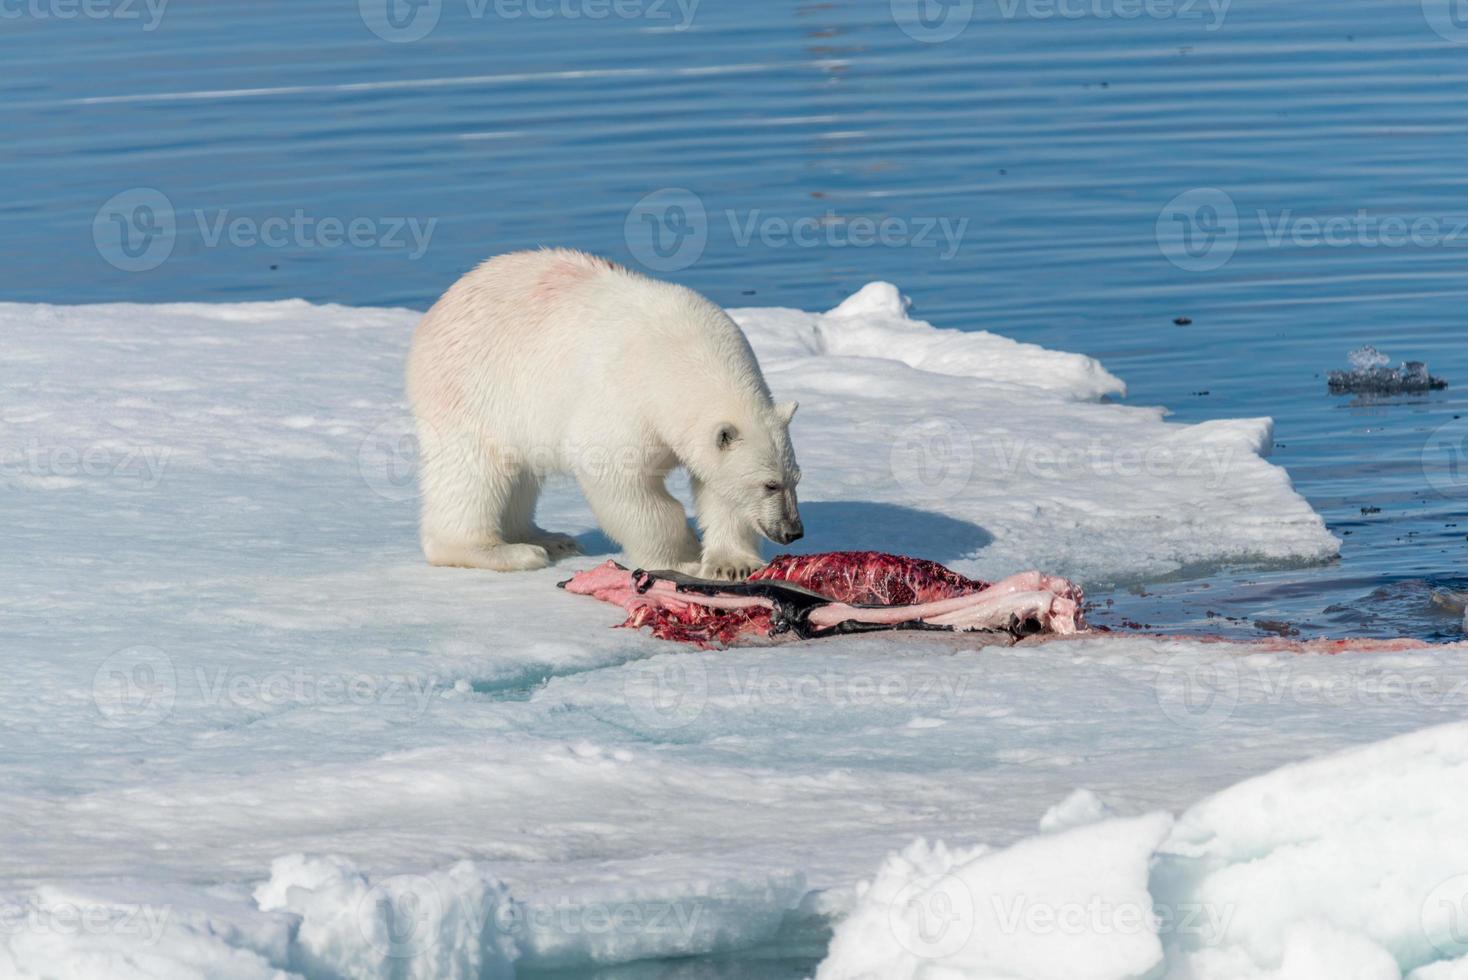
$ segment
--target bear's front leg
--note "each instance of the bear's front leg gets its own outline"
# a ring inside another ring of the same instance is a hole
[[[753,572],[764,566],[759,550],[760,535],[735,507],[701,481],[694,477],[692,484],[698,522],[702,532],[702,557],[698,574],[701,578],[735,581],[747,579]]]
[[[696,571],[700,545],[689,524],[682,504],[669,494],[661,476],[638,475],[621,477],[614,474],[581,474],[579,478],[583,491],[603,531],[624,548],[627,559],[635,567],[653,570],[672,570],[691,573]]]

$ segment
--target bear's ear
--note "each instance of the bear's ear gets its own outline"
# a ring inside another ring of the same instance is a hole
[[[782,423],[788,426],[792,420],[799,406],[798,402],[791,401],[775,406],[775,413]]]
[[[725,422],[719,427],[716,434],[716,445],[719,450],[726,450],[735,442],[740,438],[739,430],[734,424]]]

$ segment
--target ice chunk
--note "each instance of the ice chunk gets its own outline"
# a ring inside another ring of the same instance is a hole
[[[27,892],[8,895],[0,891],[0,978],[46,977],[55,980],[93,980],[99,976],[121,980],[193,980],[200,977],[219,977],[234,980],[280,980],[289,961],[290,938],[295,924],[289,915],[256,910],[233,888],[202,889],[195,886],[130,880],[101,883],[45,884]]]
[[[1172,962],[1163,980],[1401,980],[1402,974],[1392,956],[1380,946],[1358,935],[1350,934],[1321,923],[1305,923],[1291,928],[1286,937],[1281,958],[1277,966],[1262,966],[1236,948],[1206,949],[1194,955],[1181,967]]]
[[[469,980],[513,980],[516,949],[512,924],[516,920],[506,887],[483,869],[469,860],[430,874],[402,874],[371,881],[345,858],[293,855],[273,861],[271,878],[255,890],[260,909],[290,911],[302,917],[292,951],[293,966],[309,975],[371,978]]]
[[[828,957],[817,972],[817,980],[906,980],[939,975],[954,978],[1034,978],[1038,980],[1123,980],[1145,974],[1163,959],[1147,884],[1148,858],[1170,829],[1171,817],[1158,813],[1140,817],[1110,820],[1028,840],[1000,852],[953,853],[919,843],[886,862],[871,885],[859,897],[857,908],[835,933]]]
[[[1328,375],[1328,383],[1331,393],[1386,394],[1414,393],[1447,388],[1447,381],[1431,376],[1424,361],[1407,361],[1397,368],[1389,368],[1390,357],[1369,344],[1353,351],[1348,355],[1353,367],[1351,371],[1331,370]]]
[[[1408,975],[1407,980],[1468,980],[1468,956],[1457,960],[1447,961],[1442,961],[1419,968]]]
[[[1468,892],[1468,837],[1460,829],[1468,808],[1468,723],[1438,727],[1280,769],[1227,789],[1187,811],[1160,852],[1152,889],[1159,903],[1210,908],[1226,926],[1206,939],[1213,951],[1235,946],[1261,967],[1279,963],[1302,926],[1321,923],[1368,940],[1391,953],[1403,969],[1468,952],[1468,924],[1462,917]],[[1171,953],[1184,961],[1203,949],[1198,937],[1179,936]]]
[[[1047,810],[1040,820],[1039,829],[1043,832],[1049,833],[1097,822],[1112,816],[1113,812],[1096,794],[1086,789],[1077,789],[1061,802]]]
[[[887,861],[837,932],[817,980],[885,980],[937,976],[950,980],[1060,980],[1154,976],[1177,980],[1401,980],[1468,980],[1468,836],[1460,831],[1468,810],[1468,723],[1454,723],[1281,768],[1232,787],[1193,806],[1170,829],[1167,815],[1108,820],[1031,838],[1002,852],[955,855],[919,843]],[[1074,794],[1060,809],[1066,813],[1094,809],[1088,796]],[[1132,908],[1146,911],[1138,920],[1121,913]]]

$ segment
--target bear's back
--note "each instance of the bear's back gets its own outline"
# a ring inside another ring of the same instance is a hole
[[[604,399],[612,398],[637,415],[654,411],[653,406],[733,399],[741,403],[768,404],[769,394],[745,336],[720,308],[693,290],[645,276],[607,260],[567,248],[508,253],[487,260],[456,282],[425,316],[415,335],[409,365],[409,389],[451,378],[486,410],[513,412],[512,406],[536,405],[557,415],[606,410]]]

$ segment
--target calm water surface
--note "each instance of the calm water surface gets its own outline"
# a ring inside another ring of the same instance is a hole
[[[1468,442],[1468,345],[1463,342],[1468,265],[1468,20],[1453,21],[1448,0],[1247,0],[1152,17],[1127,0],[981,2],[960,34],[964,4],[929,3],[925,22],[910,19],[916,0],[863,0],[702,0],[684,27],[686,4],[634,1],[609,18],[600,0],[542,0],[527,17],[521,4],[444,0],[417,11],[438,18],[430,33],[409,7],[389,22],[370,0],[172,0],[158,20],[139,2],[137,19],[0,18],[0,134],[0,299],[53,302],[304,299],[351,304],[423,306],[484,255],[547,243],[575,244],[634,265],[657,265],[723,304],[828,308],[871,279],[890,279],[915,299],[915,313],[943,327],[980,328],[1098,357],[1130,383],[1130,403],[1170,405],[1179,421],[1267,415],[1277,419],[1276,457],[1345,544],[1338,564],[1298,569],[1195,569],[1162,583],[1123,583],[1099,619],[1240,632],[1298,629],[1306,634],[1459,636],[1458,618],[1431,605],[1430,592],[1468,584],[1468,471],[1455,468]],[[1427,396],[1369,401],[1327,396],[1323,372],[1367,342],[1460,383]],[[236,217],[259,221],[366,220],[370,242],[334,248],[309,233],[274,248],[213,235]],[[807,958],[627,967],[606,977],[800,976]],[[825,228],[815,247],[739,230],[771,219]],[[660,257],[636,208],[645,196],[674,187],[691,193],[651,199],[668,235]],[[897,219],[895,241],[855,248],[860,219]],[[171,253],[157,265],[139,239],[172,213]],[[1311,229],[1328,218],[1350,219],[1325,245]],[[922,228],[966,226],[956,244]],[[940,44],[915,41],[912,34],[957,34]],[[415,248],[413,225],[432,234]]]

